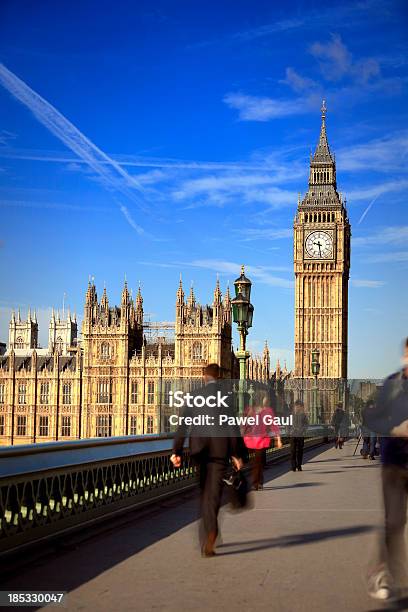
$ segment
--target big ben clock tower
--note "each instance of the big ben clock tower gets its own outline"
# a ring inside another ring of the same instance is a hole
[[[309,188],[303,200],[299,200],[294,226],[295,317],[295,377],[307,378],[312,377],[311,364],[311,352],[317,348],[320,353],[320,378],[347,379],[348,286],[350,262],[350,227],[344,202],[337,190],[335,159],[329,148],[326,131],[326,106],[323,100],[321,130],[318,144],[310,162]]]

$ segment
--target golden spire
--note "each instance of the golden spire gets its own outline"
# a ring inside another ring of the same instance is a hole
[[[216,304],[220,304],[221,302],[222,297],[220,288],[220,284],[218,275],[217,273],[216,286],[214,292],[214,303]]]
[[[139,284],[136,299],[136,307],[139,309],[141,309],[143,305],[143,299],[141,291],[141,284],[139,280]]]
[[[333,164],[333,160],[328,143],[327,138],[325,119],[326,119],[327,109],[325,100],[322,101],[321,113],[322,121],[319,139],[314,155],[312,157],[311,162],[325,163],[331,165]]]
[[[177,303],[181,303],[184,302],[184,294],[182,282],[182,275],[180,272],[179,288],[178,286],[177,295]]]
[[[189,308],[193,308],[196,302],[194,292],[193,281],[191,281],[190,290],[189,296],[187,301]]]
[[[324,125],[325,121],[326,115],[327,110],[325,98],[324,100],[323,98],[321,110],[322,115],[322,122]]]

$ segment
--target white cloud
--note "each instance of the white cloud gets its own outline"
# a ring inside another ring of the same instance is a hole
[[[322,72],[324,76],[327,80],[337,80],[343,77],[350,69],[352,59],[351,54],[341,40],[339,35],[332,34],[331,41],[324,43],[316,42],[311,45],[310,50],[311,53],[314,57],[319,59]]]
[[[403,245],[408,244],[408,226],[389,226],[387,227],[379,228],[377,231],[369,235],[353,237],[352,242],[353,246],[382,245]]]
[[[297,193],[274,185],[278,182],[284,182],[283,176],[290,171],[289,163],[286,169],[282,163],[276,173],[271,169],[269,174],[232,173],[193,178],[182,182],[172,194],[173,198],[177,201],[187,201],[189,208],[200,206],[225,206],[232,203],[249,204],[262,203],[274,208],[279,208],[292,205],[297,201]]]
[[[248,275],[262,283],[268,285],[281,287],[290,289],[294,287],[294,281],[272,275],[268,267],[247,265],[245,268]],[[195,260],[186,265],[194,267],[213,270],[214,272],[238,276],[240,271],[240,264],[234,262],[211,259],[205,259],[203,260]]]
[[[356,279],[352,279],[351,282],[352,286],[356,287],[357,288],[373,288],[371,289],[379,288],[385,285],[385,282],[380,280],[374,280]]]
[[[287,84],[296,92],[299,93],[318,87],[318,84],[310,78],[304,77],[302,76],[291,67],[286,67],[286,78],[280,82]]]
[[[243,229],[237,230],[235,232],[241,234],[241,239],[245,241],[260,240],[274,240],[279,239],[292,238],[293,234],[293,229],[285,228],[278,229],[274,228],[247,228]]]
[[[249,121],[267,121],[274,119],[291,115],[307,113],[309,109],[304,99],[286,100],[280,100],[267,97],[260,97],[242,94],[243,93],[229,93],[224,98],[224,102],[231,108],[239,111],[239,119]]]
[[[341,24],[343,28],[359,25],[365,25],[367,21],[367,15],[369,11],[371,20],[375,19],[382,24],[386,21],[395,21],[396,15],[389,3],[382,0],[364,0],[360,2],[344,3],[336,5],[328,3],[324,6],[320,3],[317,9],[304,11],[301,18],[296,16],[267,23],[243,30],[237,31],[223,38],[197,42],[191,47],[201,47],[232,42],[243,43],[255,41],[260,38],[274,36],[278,33],[282,34],[296,30],[303,30],[319,28],[326,31],[330,31],[334,24]]]
[[[7,145],[11,142],[16,139],[16,134],[13,133],[6,130],[1,130],[0,133],[0,145],[5,146],[3,145]]]
[[[354,61],[351,53],[343,42],[338,34],[332,34],[330,41],[326,43],[316,42],[310,46],[310,53],[319,61],[322,73],[325,79],[329,81],[336,81],[341,79],[346,76],[350,76],[352,79],[361,84],[367,83],[374,77],[379,76],[380,72],[380,68],[377,60],[371,57]]]
[[[372,199],[391,192],[401,192],[406,190],[408,186],[408,179],[394,179],[368,187],[362,187],[359,189],[350,190],[348,193],[348,201],[360,201]]]
[[[338,167],[342,171],[361,171],[366,170],[382,172],[396,171],[398,169],[406,170],[406,157],[408,153],[408,131],[404,130],[400,132],[349,147],[339,149],[336,153],[336,159]]]
[[[364,261],[367,263],[403,263],[408,262],[408,251],[400,251],[396,252],[381,253],[374,254],[365,258]]]
[[[293,19],[286,19],[263,25],[259,27],[244,31],[236,32],[233,36],[234,39],[249,41],[276,33],[299,28],[304,24],[304,20],[302,19],[291,18]]]

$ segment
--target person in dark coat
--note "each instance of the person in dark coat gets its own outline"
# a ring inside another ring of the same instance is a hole
[[[199,415],[213,419],[212,425],[193,425],[189,428],[184,422],[180,424],[175,436],[172,455],[170,459],[176,469],[181,466],[185,438],[189,435],[190,454],[199,471],[199,480],[201,492],[201,515],[202,519],[201,536],[201,546],[202,556],[211,557],[215,555],[215,545],[218,533],[218,517],[224,480],[231,459],[235,469],[240,470],[243,466],[243,459],[247,455],[238,425],[219,425],[219,414],[234,418],[235,416],[231,403],[231,394],[226,401],[227,407],[223,406],[219,407],[205,405],[199,408],[191,407],[185,407],[182,417],[193,417]],[[200,396],[206,398],[210,396],[216,396],[218,391],[225,397],[225,388],[219,379],[219,365],[210,363],[204,370],[204,386],[194,393],[195,397]]]
[[[378,558],[369,574],[368,581],[368,594],[377,599],[386,600],[399,595],[408,587],[408,568],[405,537],[405,530],[407,518],[408,494],[408,337],[404,347],[403,368],[386,379],[374,405],[363,412],[363,423],[368,429],[381,435],[382,482],[385,518],[385,527],[382,535]]]
[[[346,412],[342,409],[342,405],[340,402],[337,406],[332,418],[331,424],[335,431],[335,438],[336,436],[335,444],[335,448],[339,448],[342,449],[346,435]]]
[[[295,471],[302,471],[303,456],[304,448],[304,439],[309,423],[308,419],[304,411],[304,405],[301,400],[297,400],[294,405],[293,423],[290,429],[291,460],[292,470]]]
[[[374,432],[372,432],[366,427],[362,423],[361,430],[361,434],[363,441],[363,446],[361,452],[363,459],[367,459],[368,456],[371,460],[375,460],[376,447],[377,439],[377,434]],[[374,402],[369,399],[364,410],[365,411],[369,410],[375,406]]]

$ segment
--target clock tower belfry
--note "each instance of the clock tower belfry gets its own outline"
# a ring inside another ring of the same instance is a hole
[[[322,111],[322,121],[319,140],[315,152],[310,161],[309,189],[303,199],[299,199],[294,225],[295,316],[295,377],[309,378],[313,376],[311,369],[311,354],[314,349],[318,349],[320,353],[320,378],[341,379],[347,378],[348,288],[350,261],[350,239],[351,233],[345,203],[337,189],[335,159],[329,148],[326,131],[326,106],[323,100]]]

